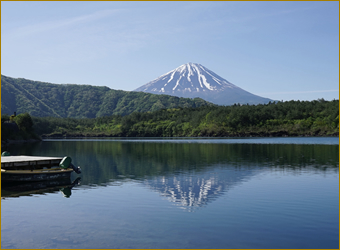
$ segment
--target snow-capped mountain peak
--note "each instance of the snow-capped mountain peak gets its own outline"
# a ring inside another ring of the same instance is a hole
[[[136,91],[146,92],[156,94],[165,94],[183,97],[200,97],[208,101],[218,104],[228,105],[236,102],[243,103],[261,103],[271,101],[269,99],[256,96],[244,90],[229,82],[212,71],[200,64],[189,62],[191,63],[184,64],[148,83],[136,89]],[[238,102],[235,98],[236,97],[240,99],[242,95],[248,97],[252,96],[249,101],[245,101],[244,98]],[[254,100],[260,98],[257,102]],[[261,98],[266,100],[260,100]]]
[[[218,90],[222,90],[226,88],[238,88],[226,80],[222,78],[200,64],[192,63],[188,63],[182,65],[171,71],[146,84],[135,90],[135,91],[139,91],[155,93],[164,93],[187,92],[214,91]]]

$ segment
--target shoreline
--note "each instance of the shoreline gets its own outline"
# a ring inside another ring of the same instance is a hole
[[[78,138],[82,139],[87,138],[241,138],[250,137],[248,138],[257,137],[261,137],[265,138],[272,137],[321,137],[339,137],[339,134],[321,135],[302,135],[304,134],[296,135],[279,135],[275,134],[263,135],[258,135],[260,134],[255,135],[237,134],[239,135],[219,136],[180,136],[172,137],[150,136],[123,136],[101,135],[78,135],[56,136],[41,136],[42,140],[47,139],[65,139]]]
[[[44,139],[72,139],[77,138],[81,139],[94,138],[118,138],[116,139],[123,138],[211,138],[209,139],[218,138],[263,138],[278,137],[276,138],[285,137],[291,137],[289,138],[296,137],[339,137],[339,134],[323,135],[312,135],[304,134],[296,135],[278,134],[275,133],[271,134],[241,134],[225,136],[189,136],[167,137],[147,136],[142,137],[124,136],[101,135],[71,135],[59,136],[61,135],[55,136],[41,136],[41,139],[11,140],[7,139],[6,141],[1,141],[1,146],[2,148],[8,145],[15,144],[35,143],[44,141]]]

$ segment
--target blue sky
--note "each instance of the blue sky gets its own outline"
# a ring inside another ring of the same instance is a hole
[[[12,77],[18,77],[45,82],[56,83],[89,84],[131,91],[183,64],[190,62],[201,64],[232,83],[254,94],[277,100],[315,100],[319,98],[330,100],[339,99],[339,1],[284,1],[280,2],[256,1],[239,2],[223,1],[154,2],[132,1],[134,2],[104,1],[47,2],[42,1],[14,2],[1,2],[1,74]]]

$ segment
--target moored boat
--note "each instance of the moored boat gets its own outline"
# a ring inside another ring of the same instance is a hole
[[[35,181],[56,180],[60,179],[69,178],[72,172],[81,173],[80,167],[75,167],[71,162],[71,158],[67,156],[63,158],[59,157],[49,157],[27,156],[1,156],[1,182],[20,182]]]

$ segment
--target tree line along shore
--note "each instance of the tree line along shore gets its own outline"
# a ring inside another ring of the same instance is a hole
[[[115,115],[92,118],[31,117],[28,113],[16,115],[2,115],[1,137],[3,142],[14,140],[37,140],[44,138],[87,137],[246,137],[251,136],[255,137],[276,136],[339,136],[339,100],[327,101],[322,99],[311,101],[301,101],[271,102],[267,104],[251,105],[216,106],[212,105],[193,108],[179,108],[163,109],[151,112],[134,112],[128,115]]]

